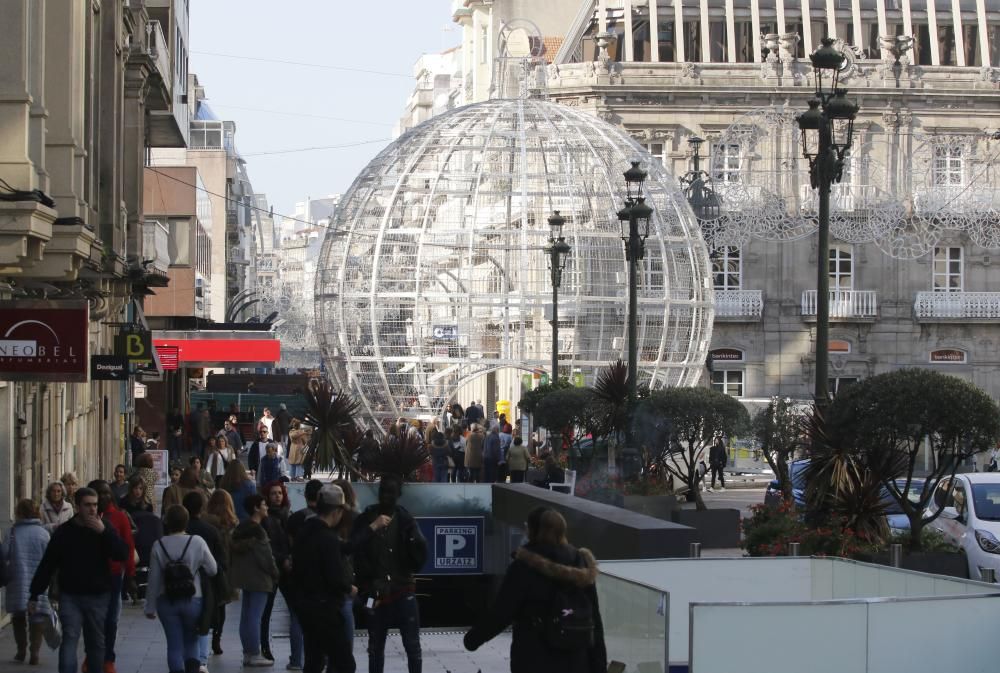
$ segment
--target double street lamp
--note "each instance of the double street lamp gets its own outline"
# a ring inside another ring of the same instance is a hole
[[[549,255],[552,291],[552,363],[551,384],[555,385],[558,380],[559,343],[558,338],[558,292],[567,258],[571,250],[570,246],[565,241],[562,231],[566,219],[560,215],[559,211],[555,211],[548,219],[550,230],[549,245],[543,250]]]
[[[639,162],[634,161],[624,175],[626,186],[626,197],[625,207],[618,212],[622,239],[625,245],[625,253],[629,271],[628,276],[628,354],[627,367],[629,403],[634,403],[637,397],[638,374],[637,370],[638,356],[637,331],[637,272],[639,260],[644,259],[645,249],[645,240],[648,238],[652,208],[646,204],[642,192],[647,173],[639,167]]]
[[[810,55],[815,74],[815,97],[808,102],[809,109],[796,117],[801,133],[803,153],[809,164],[811,186],[818,191],[819,202],[818,223],[817,315],[816,330],[815,403],[821,410],[829,404],[828,376],[829,318],[830,295],[829,286],[829,251],[830,201],[832,185],[841,182],[846,159],[852,145],[853,125],[859,108],[857,104],[847,97],[847,90],[839,87],[839,75],[845,60],[844,55],[833,47],[834,39],[824,37],[821,47]]]

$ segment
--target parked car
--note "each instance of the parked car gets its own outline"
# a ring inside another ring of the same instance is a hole
[[[909,519],[886,489],[883,493],[883,501],[887,503],[886,516],[891,534],[907,533],[910,529]],[[915,504],[919,502],[925,480],[921,478],[912,478],[908,494],[908,499]],[[906,479],[896,479],[896,485],[901,491],[905,486]]]
[[[941,479],[937,485],[927,513],[932,514],[940,511],[940,515],[929,526],[942,533],[946,541],[959,547],[966,556],[970,579],[982,580],[981,568],[992,568],[1000,577],[1000,473],[963,473],[951,478]]]

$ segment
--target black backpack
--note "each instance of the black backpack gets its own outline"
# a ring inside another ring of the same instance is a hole
[[[171,601],[186,600],[192,598],[196,592],[194,576],[190,567],[183,561],[193,536],[189,536],[188,540],[179,558],[175,560],[170,557],[161,539],[159,543],[167,562],[163,570],[163,583],[165,596]]]
[[[575,585],[563,583],[557,583],[546,614],[542,617],[542,640],[553,650],[569,650],[588,649],[594,645],[594,623],[593,606],[585,590]]]

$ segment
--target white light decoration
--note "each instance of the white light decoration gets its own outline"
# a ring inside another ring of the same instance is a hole
[[[588,114],[543,99],[524,97],[483,102],[446,112],[409,131],[384,150],[361,172],[341,203],[323,244],[316,277],[316,323],[326,365],[340,386],[356,395],[372,419],[438,415],[463,385],[487,373],[508,368],[548,372],[551,360],[551,285],[545,248],[550,234],[547,219],[557,209],[566,220],[564,235],[572,248],[562,280],[559,303],[561,376],[580,369],[589,383],[598,369],[626,354],[627,267],[617,214],[625,199],[624,172],[635,159],[650,173],[643,190],[654,211],[639,280],[639,369],[641,382],[654,387],[697,384],[706,360],[714,314],[707,248],[675,178],[622,130]]]
[[[975,244],[993,248],[1000,247],[1000,142],[988,134],[912,133],[890,126],[882,128],[855,124],[855,142],[847,159],[842,180],[831,188],[831,236],[846,243],[873,243],[886,255],[900,259],[915,259],[928,254],[948,231],[966,232]],[[808,165],[803,156],[794,110],[783,107],[768,107],[746,113],[729,126],[716,141],[710,165],[710,186],[721,199],[720,217],[701,223],[709,246],[743,245],[752,238],[767,240],[795,240],[816,233],[818,197],[809,180]]]

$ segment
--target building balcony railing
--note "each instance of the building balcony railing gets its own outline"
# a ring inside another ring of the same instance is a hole
[[[831,290],[829,317],[835,319],[860,319],[871,320],[877,317],[877,291],[837,290]],[[817,314],[817,290],[807,290],[802,293],[802,316],[815,318]]]
[[[240,247],[231,247],[228,262],[231,264],[246,265],[250,265],[250,259],[244,248]]]
[[[151,260],[151,264],[146,270],[150,272],[156,272],[166,276],[170,263],[168,251],[169,245],[169,230],[165,224],[157,220],[144,220],[142,228],[142,261]]]
[[[757,321],[761,320],[763,308],[763,296],[760,290],[717,290],[715,292],[715,319]]]
[[[921,292],[917,293],[914,305],[915,316],[919,320],[973,320],[996,319],[1000,318],[1000,292],[949,292]]]

